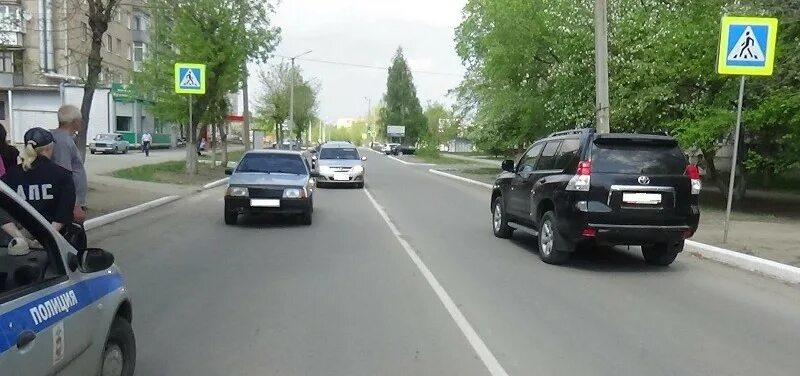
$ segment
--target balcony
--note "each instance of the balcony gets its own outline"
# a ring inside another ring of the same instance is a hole
[[[20,73],[14,73],[0,72],[0,89],[7,89],[23,85],[23,75]]]
[[[132,31],[131,29],[132,35],[132,41],[134,42],[149,43],[149,39],[150,35],[148,30],[141,30],[133,29]]]

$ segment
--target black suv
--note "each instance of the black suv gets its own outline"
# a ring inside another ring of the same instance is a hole
[[[514,230],[520,230],[538,237],[539,254],[544,263],[562,264],[576,248],[596,244],[623,245],[640,245],[646,262],[656,265],[669,266],[683,249],[685,239],[691,237],[697,229],[699,218],[698,198],[701,187],[697,166],[690,165],[675,139],[665,135],[641,134],[597,134],[592,128],[555,133],[534,143],[518,161],[507,160],[502,163],[503,171],[495,182],[491,198],[493,233],[499,238],[510,238]]]

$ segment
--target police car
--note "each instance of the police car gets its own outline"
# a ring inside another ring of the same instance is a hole
[[[0,231],[0,375],[24,376],[53,375],[133,375],[136,355],[135,337],[132,328],[132,308],[120,271],[114,263],[113,255],[101,249],[87,249],[77,251],[46,222],[43,217],[4,184],[0,182],[0,214],[6,223]],[[9,220],[15,230],[9,232]]]

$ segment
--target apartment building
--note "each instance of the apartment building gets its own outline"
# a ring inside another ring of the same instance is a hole
[[[33,126],[54,127],[56,123],[56,111],[61,104],[81,105],[84,81],[88,70],[87,60],[91,45],[91,31],[88,24],[88,6],[85,0],[0,0],[0,123],[5,126],[12,142],[20,142],[25,131]],[[99,87],[95,93],[89,125],[89,138],[104,132],[153,130],[155,123],[153,118],[142,109],[142,105],[136,101],[116,101],[111,92],[112,83],[129,83],[134,70],[140,69],[148,47],[150,19],[146,7],[146,0],[129,0],[120,3],[104,36],[101,54],[103,60]]]

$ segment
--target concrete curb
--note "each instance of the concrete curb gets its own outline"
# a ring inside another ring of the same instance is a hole
[[[407,165],[426,166],[435,166],[435,164],[427,163],[417,163],[404,161],[400,159],[390,155],[387,157],[403,164]]]
[[[687,240],[685,244],[691,248],[686,251],[697,256],[722,263],[731,266],[741,269],[762,274],[780,280],[793,284],[800,284],[800,268],[757,257],[750,255],[690,240]]]
[[[686,240],[686,245],[689,247],[685,251],[702,258],[714,261],[748,271],[757,273],[793,284],[800,284],[800,268],[757,257],[710,245],[690,240]],[[471,179],[447,173],[430,168],[429,172],[438,175],[478,185],[484,187],[491,188],[492,185]]]
[[[467,178],[448,173],[434,169],[428,169],[431,173],[449,178],[466,182],[481,186],[487,188],[492,189],[493,185],[486,183]]]
[[[229,180],[230,179],[226,177],[226,178],[221,179],[204,185],[201,190],[204,190],[217,187],[226,184]]]
[[[87,220],[84,224],[85,231],[88,231],[120,220],[145,211],[177,200],[181,198],[180,196],[167,196],[149,202],[111,213],[95,218]]]

